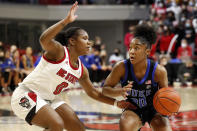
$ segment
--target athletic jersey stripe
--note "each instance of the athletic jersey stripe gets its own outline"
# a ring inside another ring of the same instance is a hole
[[[152,75],[152,79],[153,85],[156,85],[156,82],[154,81],[155,71],[158,64],[158,62],[156,62],[153,69]]]
[[[77,68],[72,66],[70,62],[70,57],[69,52],[67,46],[66,48],[69,60],[69,64],[72,69],[74,70],[78,70],[79,69],[79,65]],[[78,61],[79,62],[79,58]],[[79,64],[80,64],[81,63],[79,63]]]
[[[148,64],[145,75],[144,76],[142,80],[140,81],[139,82],[134,73],[133,65],[131,63],[131,72],[132,76],[136,82],[140,85],[144,83],[144,82],[147,78],[149,73],[150,67],[150,59],[147,59]]]
[[[61,60],[57,61],[53,61],[46,58],[44,54],[43,56],[44,60],[45,60],[50,63],[54,64],[58,64],[62,62],[63,62],[66,57],[65,48],[64,51],[64,56]]]

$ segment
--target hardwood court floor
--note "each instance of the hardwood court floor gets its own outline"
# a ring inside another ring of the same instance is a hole
[[[121,110],[122,109],[115,108],[112,106],[101,103],[98,102],[90,98],[85,94],[83,90],[79,89],[75,89],[68,91],[63,95],[62,96],[69,105],[75,110],[81,121],[85,123],[87,131],[118,131],[118,124],[120,116]],[[180,109],[180,113],[175,116],[170,117],[172,128],[173,126],[173,131],[197,131],[197,88],[177,88],[176,90],[180,93],[182,100],[182,104]],[[1,96],[0,99],[0,131],[43,131],[43,129],[35,126],[29,126],[29,125],[25,123],[25,121],[19,119],[15,116],[11,110],[10,103],[10,96]],[[145,124],[141,131],[151,131],[151,130],[148,125],[149,124]],[[120,99],[122,98],[117,98]]]

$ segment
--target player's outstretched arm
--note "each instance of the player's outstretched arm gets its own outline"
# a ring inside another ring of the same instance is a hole
[[[122,77],[123,79],[125,72],[125,66],[123,61],[122,61],[118,63],[117,63],[112,70],[108,77],[106,78],[102,92],[104,95],[112,97],[123,96],[125,99],[128,94],[127,92],[131,91],[132,86],[132,82],[129,83],[129,84],[122,88],[114,88],[120,81]]]
[[[40,37],[40,43],[43,49],[49,54],[46,56],[52,59],[57,60],[58,58],[62,58],[63,58],[64,54],[64,50],[62,45],[58,42],[54,40],[55,36],[68,24],[71,23],[76,20],[77,16],[76,14],[75,16],[76,11],[78,7],[78,2],[76,1],[72,6],[70,9],[70,10],[67,15],[66,18],[63,19],[50,27],[44,31]],[[59,57],[57,58],[52,58],[55,56]],[[59,54],[59,55],[57,54],[58,52]]]
[[[85,69],[87,68],[83,66],[84,69],[83,74],[83,75],[79,80],[80,85],[84,88],[85,91],[88,95],[89,96],[98,101],[111,105],[115,105],[120,108],[124,109],[127,108],[134,109],[137,108],[130,103],[123,100],[121,101],[117,101],[114,99],[104,95],[99,91],[93,87],[93,85],[90,80],[89,78],[89,74],[87,69]]]

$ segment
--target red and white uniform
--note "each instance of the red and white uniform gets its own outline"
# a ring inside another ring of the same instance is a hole
[[[68,50],[65,46],[64,48],[65,52],[64,58],[61,60],[57,62],[52,61],[48,60],[43,56],[40,61],[36,68],[28,75],[14,92],[12,98],[11,103],[13,110],[17,116],[24,119],[29,112],[30,112],[32,108],[36,106],[36,112],[43,106],[46,104],[50,104],[46,101],[50,101],[50,103],[54,109],[64,103],[63,101],[59,100],[58,95],[66,89],[70,87],[73,87],[74,85],[82,75],[83,73],[83,67],[81,62],[79,58],[78,61],[78,68],[75,68],[71,66],[70,62],[70,58]],[[22,111],[25,114],[21,114]]]

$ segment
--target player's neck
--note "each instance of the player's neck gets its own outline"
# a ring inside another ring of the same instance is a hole
[[[147,68],[147,59],[144,59],[142,60],[137,63],[133,65],[134,72],[141,72],[142,70]]]
[[[75,66],[74,67],[78,66],[78,56],[76,52],[73,48],[69,47],[68,48],[70,59],[71,65]]]

